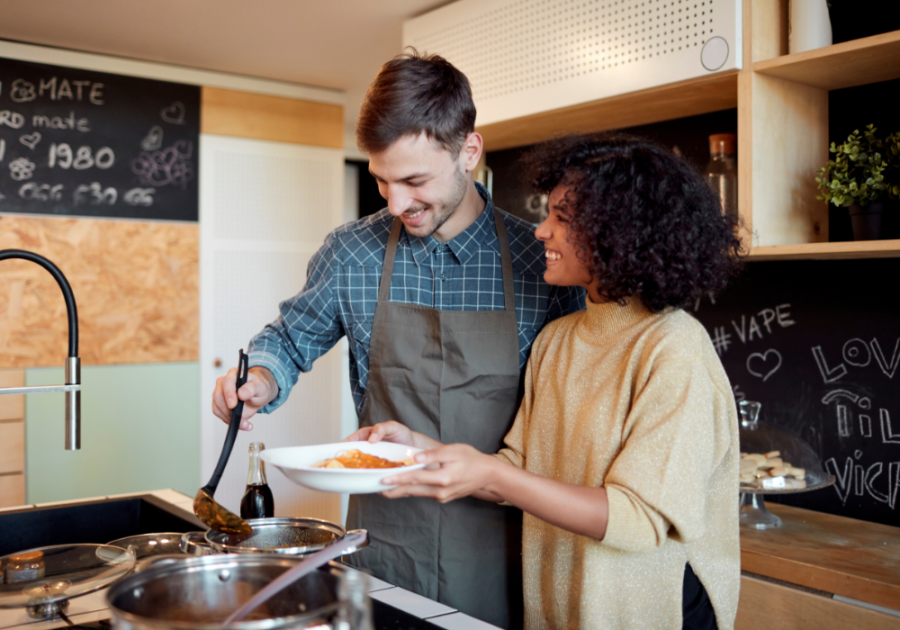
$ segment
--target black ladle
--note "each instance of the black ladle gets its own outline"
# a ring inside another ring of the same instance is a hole
[[[252,529],[248,523],[217,503],[213,497],[232,451],[241,423],[244,401],[238,399],[237,404],[233,410],[223,449],[216,467],[209,483],[198,491],[194,499],[193,507],[195,515],[206,525],[212,529],[232,534],[252,534]],[[239,355],[239,363],[236,384],[236,392],[247,382],[249,357],[241,349]]]

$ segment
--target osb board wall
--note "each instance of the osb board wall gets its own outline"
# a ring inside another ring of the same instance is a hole
[[[163,223],[8,216],[0,215],[0,249],[23,249],[43,255],[56,264],[68,278],[76,300],[79,323],[79,353],[83,365],[198,361],[199,341],[199,226],[194,223]],[[33,262],[18,260],[0,260],[0,368],[62,366],[67,352],[67,317],[62,293],[49,273]]]

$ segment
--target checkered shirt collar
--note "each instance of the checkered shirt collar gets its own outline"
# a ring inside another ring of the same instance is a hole
[[[491,198],[486,189],[480,183],[475,182],[476,188],[482,198],[486,203],[485,209],[474,222],[461,233],[446,243],[461,265],[465,263],[481,249],[487,247],[493,249],[499,253],[499,244],[494,225],[494,206]],[[421,238],[409,235],[404,228],[401,233],[400,242],[404,239],[410,248],[415,262],[417,266],[427,259],[441,243],[432,236]]]

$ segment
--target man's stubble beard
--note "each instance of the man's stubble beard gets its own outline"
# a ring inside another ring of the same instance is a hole
[[[443,226],[458,209],[465,197],[469,185],[465,170],[457,169],[454,178],[454,183],[453,187],[449,193],[447,201],[440,204],[445,210],[441,215],[435,209],[435,216],[427,236],[431,236]]]

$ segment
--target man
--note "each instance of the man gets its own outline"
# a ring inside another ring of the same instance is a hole
[[[236,394],[234,369],[218,380],[213,397],[214,413],[227,423],[238,397],[245,402],[241,428],[250,429],[249,419],[258,411],[271,412],[283,402],[299,376],[346,334],[350,342],[350,379],[361,427],[394,419],[438,440],[467,443],[486,453],[497,453],[516,413],[520,375],[535,337],[546,322],[583,307],[583,294],[576,289],[551,287],[544,282],[544,250],[530,224],[495,209],[487,191],[471,179],[483,151],[483,139],[473,130],[476,112],[467,78],[442,57],[413,54],[399,56],[383,66],[367,94],[358,122],[357,143],[370,157],[370,170],[389,206],[375,215],[334,230],[310,262],[307,284],[300,293],[280,305],[281,316],[251,341],[249,380]],[[419,498],[393,503],[379,495],[352,496],[347,527],[368,529],[371,545],[353,561],[376,576],[503,627],[519,626],[521,618],[520,511],[469,499],[442,506]]]

